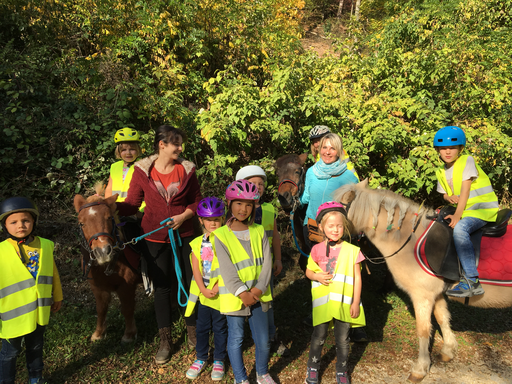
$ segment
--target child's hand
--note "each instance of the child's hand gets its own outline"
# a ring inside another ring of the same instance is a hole
[[[258,300],[260,300],[258,299],[262,296],[263,292],[259,289],[254,287],[252,288],[251,288],[250,292],[256,296]]]
[[[450,220],[449,226],[452,228],[454,228],[457,223],[459,222],[461,218],[455,215],[447,215],[446,217],[445,215],[445,220]]]
[[[255,304],[259,301],[259,298],[253,293],[249,291],[247,291],[240,294],[239,297],[243,302],[243,304],[247,307],[251,306]]]
[[[218,294],[219,290],[218,283],[217,281],[212,288],[212,291],[216,294]]]
[[[283,267],[282,268],[282,264],[281,260],[277,260],[277,258],[274,262],[273,268],[274,270],[274,276],[278,276],[281,272]]]
[[[217,292],[215,292],[212,290],[208,289],[204,289],[204,291],[202,291],[203,295],[207,298],[214,298],[217,294],[218,290],[217,288]]]
[[[360,307],[358,303],[357,306],[355,302],[353,302],[350,307],[350,315],[352,318],[356,318],[359,316],[360,312]]]
[[[62,301],[57,301],[59,302],[54,302],[51,306],[51,311],[54,313],[58,312],[61,308],[62,304]]]
[[[333,282],[331,280],[333,277],[334,276],[326,272],[318,272],[320,273],[315,273],[314,278],[317,281],[326,286]]]
[[[445,200],[451,204],[458,204],[459,200],[459,196],[457,195],[453,195],[449,196],[446,194],[444,198],[445,198]]]

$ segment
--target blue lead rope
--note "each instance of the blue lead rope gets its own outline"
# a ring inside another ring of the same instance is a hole
[[[168,233],[174,257],[175,272],[177,277],[178,283],[178,292],[177,296],[178,302],[181,307],[186,307],[188,300],[188,295],[183,285],[182,278],[182,273],[177,253],[176,243],[174,237],[174,230],[166,225],[167,221],[168,222],[173,220],[170,218],[164,220],[160,223],[162,226],[152,231],[135,238],[128,242],[123,244],[119,249],[123,249],[128,244],[135,244],[141,240],[154,233],[166,227],[168,228]],[[179,235],[178,229],[176,229],[176,234],[178,239],[178,243],[181,248],[182,245],[181,239]],[[181,292],[186,299],[183,304],[180,297],[182,297]]]
[[[309,255],[303,252],[300,247],[297,240],[296,233],[294,225],[294,212],[293,210],[290,214],[290,219],[293,237],[295,244],[300,253],[304,256],[308,258],[309,258]]]

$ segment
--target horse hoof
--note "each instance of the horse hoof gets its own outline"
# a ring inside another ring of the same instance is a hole
[[[94,333],[91,337],[90,340],[93,342],[99,341],[104,339],[106,335],[106,333],[102,334],[104,335],[98,336],[97,337]]]
[[[443,362],[448,362],[452,360],[453,358],[445,354],[441,353],[440,356],[440,360]]]
[[[418,383],[422,381],[424,377],[425,376],[419,376],[415,374],[410,374],[410,377],[409,375],[408,380],[414,383]]]
[[[131,337],[125,336],[122,337],[121,342],[123,344],[129,344],[135,342],[137,338],[137,334],[135,334],[135,335]]]

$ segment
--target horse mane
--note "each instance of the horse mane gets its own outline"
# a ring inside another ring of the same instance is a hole
[[[105,184],[99,181],[95,183],[94,188],[96,194],[89,196],[86,200],[87,203],[105,200],[104,195],[106,187]]]
[[[420,205],[400,195],[388,190],[367,188],[358,184],[348,184],[336,190],[333,195],[335,201],[341,201],[342,197],[347,193],[353,193],[353,199],[349,211],[349,218],[356,228],[363,228],[368,227],[368,219],[372,219],[371,227],[366,234],[369,238],[373,238],[376,233],[375,227],[377,226],[379,213],[382,207],[387,213],[387,219],[386,226],[388,229],[381,234],[388,237],[392,232],[397,240],[400,238],[402,225],[407,213],[412,213],[411,221],[411,225],[414,225],[417,219],[416,213],[419,213]],[[394,224],[395,213],[398,212],[398,220]]]

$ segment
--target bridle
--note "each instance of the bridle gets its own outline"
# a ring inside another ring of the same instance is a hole
[[[296,208],[298,208],[300,204],[300,197],[302,194],[304,190],[304,178],[305,174],[304,167],[301,166],[299,173],[298,171],[299,176],[299,180],[297,184],[293,179],[284,179],[279,183],[278,188],[278,194],[280,194],[280,190],[283,184],[289,183],[296,187],[297,188],[297,192],[293,197],[292,195],[293,201],[292,208],[291,212],[295,212]]]

